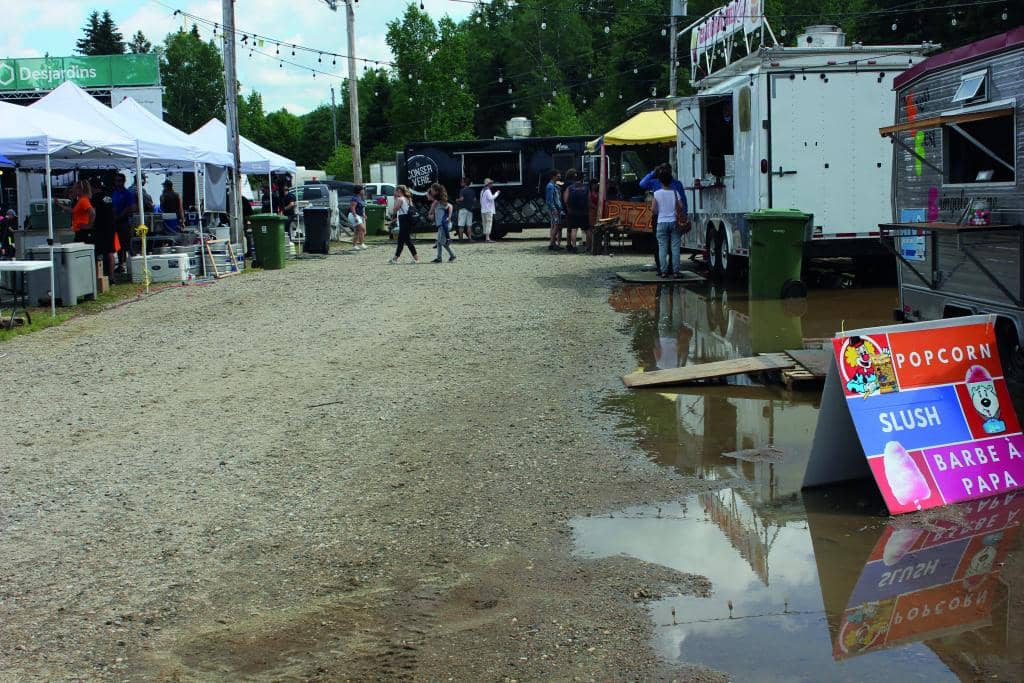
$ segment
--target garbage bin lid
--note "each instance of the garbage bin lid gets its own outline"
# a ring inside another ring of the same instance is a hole
[[[278,221],[283,222],[287,222],[287,217],[278,214],[268,213],[257,213],[249,216],[247,220],[259,222],[273,222]]]
[[[763,209],[744,214],[744,216],[748,221],[785,219],[804,221],[808,220],[813,215],[797,209],[788,209],[772,208],[770,209]]]

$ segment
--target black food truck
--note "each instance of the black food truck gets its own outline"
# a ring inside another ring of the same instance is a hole
[[[416,198],[417,230],[434,230],[426,216],[427,209],[426,194],[431,184],[436,182],[444,185],[454,206],[463,177],[468,177],[478,197],[486,178],[492,178],[496,190],[500,190],[491,237],[498,240],[510,232],[520,232],[525,228],[540,228],[549,226],[543,195],[551,169],[557,169],[564,175],[570,168],[582,173],[586,152],[586,144],[596,136],[573,136],[569,137],[542,137],[410,143],[396,157],[398,181],[410,188]],[[473,234],[479,236],[479,205],[476,211]]]

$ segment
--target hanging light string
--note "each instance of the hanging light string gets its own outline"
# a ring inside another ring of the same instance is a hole
[[[975,2],[957,2],[945,5],[935,5],[933,0],[910,0],[912,1],[890,8],[855,11],[831,11],[777,14],[733,15],[737,18],[758,18],[764,15],[773,20],[819,18],[856,18],[939,11],[997,4],[1006,4],[1006,0],[979,0]],[[615,9],[585,8],[581,5],[575,4],[567,7],[550,7],[544,9],[545,13],[570,13],[576,15],[600,15],[632,17],[652,17],[669,19],[671,14],[667,12],[648,12],[626,9]],[[477,6],[482,10],[483,3],[479,0],[448,0],[448,2]],[[701,15],[677,15],[678,19],[688,20],[699,19]],[[518,5],[509,3],[509,9],[514,12]]]
[[[346,54],[320,49],[241,29],[236,26],[233,31],[236,39],[240,38],[246,43],[263,42],[263,47],[270,46],[276,48],[276,54],[280,54],[280,50],[290,51],[293,57],[298,52],[316,56],[320,58],[329,57],[333,60],[346,59],[351,58]],[[180,16],[198,25],[213,29],[215,33],[225,33],[225,29],[220,23],[165,4],[159,0],[152,1],[172,11],[174,16]],[[376,59],[354,56],[355,61],[380,66],[394,66],[394,63],[387,60]]]

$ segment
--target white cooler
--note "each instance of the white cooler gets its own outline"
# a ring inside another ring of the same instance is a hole
[[[190,259],[188,254],[156,254],[148,256],[148,265],[151,276],[151,282],[186,282],[192,278],[190,270]],[[134,256],[131,260],[131,274],[133,283],[141,283],[143,280],[144,260],[142,256]]]

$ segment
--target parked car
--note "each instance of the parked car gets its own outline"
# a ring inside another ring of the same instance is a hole
[[[395,185],[388,183],[366,183],[364,186],[364,195],[367,202],[380,204],[386,206],[388,216],[394,211],[394,197]]]

